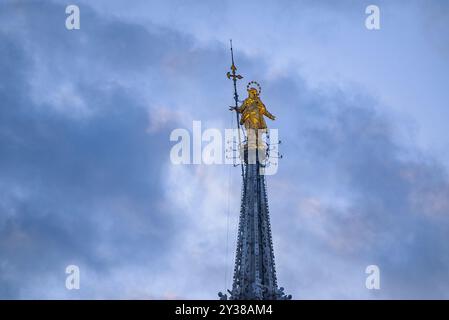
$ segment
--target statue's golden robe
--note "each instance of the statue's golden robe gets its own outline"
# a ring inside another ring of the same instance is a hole
[[[272,120],[276,119],[272,114],[268,112],[265,106],[258,96],[250,94],[250,96],[243,101],[241,107],[237,108],[237,112],[242,113],[240,124],[245,126],[246,129],[266,129],[267,127],[264,117],[265,115]]]

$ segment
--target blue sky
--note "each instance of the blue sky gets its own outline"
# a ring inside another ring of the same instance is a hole
[[[65,27],[65,7],[76,2],[58,1],[0,1],[0,298],[34,298],[92,299],[115,298],[169,299],[174,298],[215,299],[217,292],[230,287],[240,195],[239,169],[224,165],[173,165],[170,161],[170,132],[176,128],[191,128],[193,120],[201,120],[204,128],[233,128],[235,118],[227,109],[232,103],[232,87],[225,74],[229,67],[228,39],[233,38],[238,69],[249,80],[257,80],[263,87],[262,99],[276,117],[284,155],[277,174],[267,178],[272,227],[279,283],[297,299],[449,298],[449,200],[447,111],[449,56],[449,5],[442,1],[195,1],[77,1],[81,14],[81,30],[68,31]],[[365,28],[365,9],[370,3],[380,6],[381,30],[370,31]],[[65,289],[65,266],[76,263],[81,271],[81,290]],[[365,266],[377,264],[381,272],[381,290],[365,289]],[[238,89],[243,93],[245,82]]]

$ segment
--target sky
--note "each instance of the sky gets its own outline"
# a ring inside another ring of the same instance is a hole
[[[174,165],[170,160],[170,133],[179,127],[192,131],[192,121],[201,121],[202,128],[235,128],[235,116],[227,109],[233,102],[232,84],[225,76],[230,66],[229,38],[233,39],[237,71],[244,76],[238,87],[242,97],[248,80],[256,80],[262,85],[262,100],[277,120],[267,124],[279,130],[282,157],[276,174],[266,177],[278,281],[294,299],[449,299],[449,136],[448,132],[449,70],[449,3],[442,1],[349,1],[141,1],[34,1],[0,0],[0,299],[216,299],[218,292],[231,288],[241,185],[240,169],[229,165]],[[75,3],[80,9],[80,30],[67,30],[65,7]],[[365,8],[372,3],[380,8],[380,30],[367,30]],[[365,268],[374,264],[380,269],[380,290],[367,290]],[[66,289],[67,265],[80,266],[80,290]]]

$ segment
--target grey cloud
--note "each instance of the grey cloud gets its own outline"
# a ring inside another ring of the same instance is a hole
[[[273,223],[278,222],[286,231],[291,227],[291,219],[297,222],[295,230],[290,232],[288,239],[301,238],[301,242],[288,243],[286,238],[281,240],[282,245],[289,254],[285,259],[292,270],[285,270],[294,280],[290,278],[288,283],[298,283],[297,295],[307,297],[332,297],[333,289],[340,286],[340,294],[347,297],[374,298],[447,298],[449,275],[447,269],[449,259],[446,242],[449,208],[447,201],[449,182],[446,171],[442,164],[416,149],[408,149],[400,145],[395,137],[396,132],[393,121],[375,109],[377,102],[362,92],[323,91],[311,90],[302,81],[294,82],[283,79],[270,85],[273,96],[270,103],[280,105],[279,127],[284,127],[282,140],[285,144],[285,156],[280,165],[280,183],[288,183],[289,197],[280,193],[284,190],[271,189],[271,197],[282,199],[274,203],[278,216],[273,218]],[[364,288],[364,268],[370,264],[378,264],[382,271],[383,287],[381,291],[373,295]],[[320,284],[309,284],[301,290],[302,274],[308,274],[314,268],[311,277]],[[345,284],[357,279],[359,285],[347,294]],[[328,293],[318,293],[319,289],[330,287]],[[296,93],[292,95],[275,95],[284,91]],[[329,273],[334,282],[329,284]]]

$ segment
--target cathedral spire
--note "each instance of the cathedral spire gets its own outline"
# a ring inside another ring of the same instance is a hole
[[[261,89],[260,85],[254,81],[249,82],[247,88],[248,96],[239,107],[236,82],[243,77],[235,73],[236,69],[234,62],[231,41],[231,49],[232,59],[231,72],[227,72],[227,77],[233,80],[235,106],[230,109],[235,110],[237,115],[237,126],[243,125],[246,133],[246,139],[242,143],[239,139],[240,156],[242,160],[242,192],[233,281],[232,289],[228,290],[228,294],[218,293],[220,299],[243,300],[268,300],[291,299],[290,295],[285,294],[282,287],[278,287],[277,282],[267,194],[265,177],[263,170],[269,159],[269,145],[266,136],[268,129],[264,117],[275,120],[275,116],[268,112],[260,97]]]

